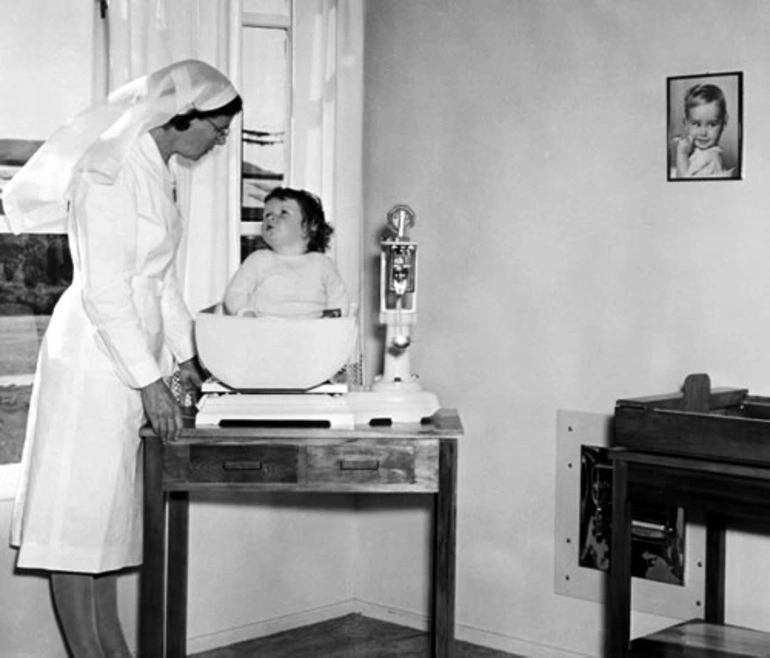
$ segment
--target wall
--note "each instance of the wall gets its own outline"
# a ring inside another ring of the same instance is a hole
[[[0,138],[41,140],[46,138],[67,118],[84,108],[91,100],[91,65],[90,56],[93,46],[92,21],[93,3],[81,3],[73,7],[47,0],[29,0],[23,3],[4,3],[2,25],[0,29],[0,57],[3,65],[0,69],[0,87],[4,91],[0,96]]]
[[[746,386],[756,393],[770,393],[768,222],[770,161],[765,157],[770,134],[765,114],[770,98],[770,50],[767,45],[770,11],[763,0],[585,0],[577,3],[554,0],[379,0],[367,3],[365,90],[365,222],[370,256],[377,252],[376,236],[391,205],[408,202],[417,212],[416,238],[420,244],[419,315],[413,351],[413,368],[446,406],[459,408],[467,433],[460,450],[457,573],[459,634],[532,656],[598,654],[602,615],[598,604],[553,594],[556,411],[562,409],[611,414],[617,398],[675,391],[689,372],[709,372],[715,385]],[[737,182],[676,184],[666,182],[666,76],[736,70],[745,72],[745,180]],[[371,513],[361,518],[358,596],[380,608],[418,614],[427,609],[420,583],[428,561],[419,548],[427,530],[427,510],[414,512],[370,502]],[[767,629],[770,603],[751,578],[767,571],[767,540],[733,531],[728,538],[728,620]],[[634,633],[656,628],[669,620],[636,614]],[[379,369],[379,350],[369,343],[368,366]],[[370,271],[367,286],[377,285]]]

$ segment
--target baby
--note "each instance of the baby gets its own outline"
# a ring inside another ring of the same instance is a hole
[[[267,316],[290,318],[309,318],[336,317],[348,314],[348,299],[345,286],[333,261],[325,254],[333,229],[326,221],[320,198],[306,191],[289,188],[275,188],[266,196],[262,229],[262,237],[269,248],[255,251],[242,264],[228,285],[224,300],[225,311],[229,314],[254,317]]]
[[[689,89],[684,100],[685,115],[683,121],[686,135],[675,139],[673,147],[674,153],[676,178],[730,177],[733,169],[725,169],[722,149],[719,145],[720,138],[728,120],[725,95],[718,86],[709,84],[698,84]]]

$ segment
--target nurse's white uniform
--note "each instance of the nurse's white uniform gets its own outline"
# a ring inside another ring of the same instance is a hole
[[[18,567],[96,573],[137,565],[142,562],[142,479],[140,429],[145,419],[139,389],[171,372],[174,358],[179,363],[193,357],[192,320],[179,291],[173,263],[181,232],[181,220],[175,203],[172,177],[152,137],[146,132],[134,145],[112,186],[75,181],[70,189],[69,237],[75,271],[73,283],[57,304],[41,348],[30,409],[22,466],[22,484],[15,504],[12,525],[12,545],[19,546]]]

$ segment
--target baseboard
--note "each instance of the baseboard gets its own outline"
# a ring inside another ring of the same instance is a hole
[[[356,613],[375,619],[401,625],[423,631],[427,631],[429,622],[427,615],[356,599],[351,599],[341,602],[230,629],[226,629],[215,633],[188,638],[187,651],[192,654],[238,643]],[[455,635],[457,639],[485,647],[534,658],[591,658],[587,655],[520,639],[506,634],[485,630],[466,624],[457,623]]]
[[[192,654],[222,647],[258,638],[288,630],[325,621],[350,614],[359,612],[357,601],[352,599],[300,612],[220,631],[214,633],[187,638],[187,654]]]
[[[455,635],[456,639],[489,648],[533,658],[591,658],[585,654],[579,653],[535,643],[510,636],[505,634],[482,629],[466,624],[456,623]],[[356,611],[368,617],[405,626],[423,631],[428,631],[428,615],[381,605],[375,603],[356,600]]]

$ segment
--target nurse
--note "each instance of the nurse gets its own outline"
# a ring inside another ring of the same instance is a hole
[[[2,199],[14,232],[51,232],[66,226],[74,267],[73,281],[56,306],[41,347],[31,401],[22,464],[22,481],[14,506],[11,543],[19,548],[17,567],[50,571],[54,605],[71,655],[79,657],[131,656],[117,615],[117,572],[142,563],[142,481],[140,427],[148,420],[157,433],[171,441],[183,426],[180,408],[163,379],[178,368],[183,386],[190,392],[201,385],[192,337],[192,318],[182,298],[175,273],[174,260],[182,229],[170,159],[178,155],[194,162],[226,141],[231,120],[242,108],[242,100],[226,76],[203,62],[187,59],[123,86],[58,130],[6,187]]]

